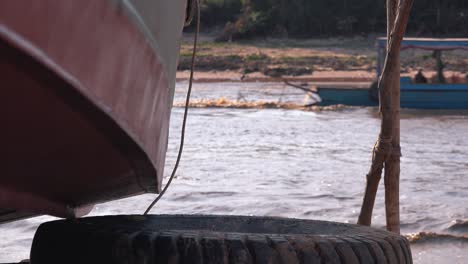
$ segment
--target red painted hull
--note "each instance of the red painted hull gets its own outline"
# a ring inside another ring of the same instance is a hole
[[[170,110],[173,94],[177,53],[185,12],[185,3],[173,4],[171,0],[147,4],[160,14],[165,7],[173,16],[161,16],[153,20],[152,31],[145,35],[144,23],[136,23],[140,17],[131,15],[132,8],[114,1],[98,0],[63,1],[44,0],[40,1],[0,1],[0,72],[1,76],[0,131],[0,157],[2,170],[0,176],[0,222],[35,214],[48,214],[63,217],[72,217],[86,214],[92,204],[146,192],[158,192],[161,184],[167,144]]]

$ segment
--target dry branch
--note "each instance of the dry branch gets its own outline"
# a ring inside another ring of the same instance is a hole
[[[373,208],[377,191],[383,168],[385,167],[386,206],[387,222],[387,229],[394,232],[399,232],[399,183],[400,161],[400,141],[399,137],[400,133],[399,119],[400,107],[400,92],[399,81],[400,62],[399,58],[401,42],[404,34],[413,2],[413,0],[400,0],[397,6],[397,0],[387,0],[387,21],[388,25],[387,40],[387,53],[382,74],[379,83],[380,112],[382,117],[379,137],[374,147],[371,167],[367,175],[366,189],[360,215],[359,214],[358,224],[370,226]]]

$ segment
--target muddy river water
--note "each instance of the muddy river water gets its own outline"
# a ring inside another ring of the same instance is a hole
[[[152,213],[193,214],[264,215],[326,220],[353,223],[357,220],[365,182],[365,176],[370,164],[371,151],[379,130],[379,120],[376,108],[341,108],[331,111],[307,111],[290,109],[228,108],[210,108],[203,107],[190,109],[185,150],[176,178],[166,195],[154,209]],[[401,163],[401,215],[402,233],[407,235],[423,232],[435,232],[432,236],[422,234],[422,239],[412,243],[414,263],[468,263],[468,112],[458,111],[420,111],[403,109],[401,127],[402,156]],[[266,101],[272,104],[285,102],[300,105],[304,98],[304,92],[280,84],[262,83],[241,84],[237,83],[196,84],[193,95],[194,99],[252,102]],[[28,252],[34,232],[40,223],[54,218],[39,217],[31,219],[0,225],[0,262],[17,261],[28,257]],[[95,206],[91,215],[142,213],[154,195],[144,195]],[[177,151],[180,126],[183,108],[174,108],[173,112],[168,155],[165,175],[170,174]],[[377,198],[373,221],[374,227],[383,227],[385,223],[382,184]],[[182,102],[186,83],[178,83],[175,102]]]

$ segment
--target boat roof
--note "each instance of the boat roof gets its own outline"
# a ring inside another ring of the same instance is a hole
[[[468,38],[404,38],[401,44],[401,49],[413,49],[436,50],[454,50],[459,49],[464,50],[468,50]],[[377,43],[376,43],[379,48],[385,48],[387,43],[387,37],[382,37],[377,39]]]

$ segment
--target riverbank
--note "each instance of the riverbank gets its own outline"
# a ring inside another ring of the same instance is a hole
[[[333,81],[352,82],[370,82],[375,80],[376,54],[374,45],[375,37],[369,37],[314,39],[266,39],[238,42],[215,42],[213,36],[202,34],[198,48],[196,66],[196,81],[202,82],[242,81],[246,82],[251,81],[271,82],[285,80],[307,82]],[[401,56],[402,68],[402,75],[414,75],[418,69],[422,69],[428,78],[434,75],[435,63],[431,56],[431,52],[419,50],[405,50]],[[464,51],[448,51],[443,53],[443,60],[445,64],[446,78],[463,78],[468,71],[468,53]],[[192,45],[191,35],[186,35],[182,44],[177,79],[186,80],[189,75]]]
[[[370,83],[376,79],[375,73],[367,71],[318,71],[310,74],[294,75],[270,76],[260,72],[254,72],[246,74],[240,71],[226,70],[217,70],[203,71],[197,70],[194,75],[194,80],[197,82],[207,83],[212,82],[281,82],[285,81],[306,82],[368,82]],[[187,70],[185,71],[177,71],[177,81],[183,81],[188,80],[191,71]]]

